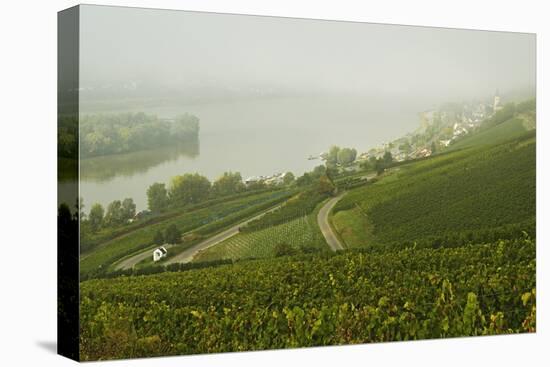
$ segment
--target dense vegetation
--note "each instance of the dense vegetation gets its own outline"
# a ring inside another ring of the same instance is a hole
[[[81,282],[81,359],[87,360],[250,350],[527,332],[536,331],[536,306],[535,131],[525,133],[526,122],[533,117],[534,101],[500,109],[481,129],[457,143],[456,149],[411,162],[394,163],[390,154],[368,163],[368,168],[381,174],[375,179],[365,180],[365,172],[335,176],[333,169],[320,166],[276,190],[255,194],[247,193],[239,174],[226,173],[213,186],[198,175],[180,175],[167,186],[155,183],[150,193],[160,204],[161,220],[138,227],[107,242],[82,260],[87,274],[102,278]],[[159,266],[108,273],[96,269],[150,244],[179,238],[189,230],[199,240],[285,200],[283,207],[247,224],[240,233],[198,254],[193,263]],[[350,190],[334,208],[333,224],[349,249],[339,252],[319,251],[326,245],[314,218],[322,204],[336,188]],[[352,150],[332,149],[328,157],[332,165],[341,165],[356,154]],[[172,209],[168,203],[194,209],[167,215]],[[123,213],[122,202],[114,208]]]
[[[239,234],[230,238],[215,246],[201,252],[193,260],[198,262],[225,259],[230,259],[261,258],[295,254],[301,252],[311,252],[326,249],[326,244],[319,231],[316,230],[316,226],[315,219],[307,216],[303,216],[285,223],[248,233]]]
[[[81,277],[88,277],[104,273],[112,263],[126,256],[154,245],[157,231],[165,232],[169,226],[174,225],[183,234],[190,231],[194,231],[201,236],[211,234],[239,220],[245,219],[260,211],[267,209],[287,199],[290,194],[284,190],[278,192],[269,192],[237,198],[202,208],[198,207],[194,210],[182,211],[177,215],[168,217],[164,220],[140,227],[104,242],[96,245],[93,251],[81,257],[80,266]]]
[[[249,232],[267,228],[290,221],[305,216],[313,211],[320,202],[327,198],[329,194],[325,192],[320,192],[314,189],[304,191],[288,200],[282,207],[272,212],[268,213],[260,218],[249,223],[241,228],[241,232]]]
[[[81,284],[81,358],[85,360],[235,351],[322,345],[344,344],[535,331],[535,242],[528,238],[450,248],[393,251],[369,254],[358,252],[306,255],[244,262],[204,269],[154,275],[88,281]]]
[[[178,116],[173,120],[163,120],[153,115],[148,115],[144,113],[121,113],[117,114],[108,114],[86,115],[81,116],[79,123],[80,133],[80,158],[121,153],[150,149],[157,147],[180,143],[187,141],[196,142],[198,138],[199,128],[199,119],[195,116],[188,114]],[[76,140],[75,129],[67,129],[63,126],[60,130],[59,140],[63,143],[62,147],[70,147],[72,138]]]
[[[427,236],[439,236],[453,232],[484,230],[535,219],[535,144],[534,131],[509,142],[491,147],[484,147],[449,153],[409,165],[400,166],[399,170],[372,185],[352,190],[335,207],[334,223],[347,244],[352,247],[388,243],[418,241]]]
[[[78,120],[71,115],[66,116],[62,115],[58,119],[58,137],[57,141],[58,157],[61,158],[78,159]]]

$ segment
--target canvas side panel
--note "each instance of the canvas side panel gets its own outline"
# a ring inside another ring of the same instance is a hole
[[[59,354],[74,360],[79,360],[79,226],[78,191],[79,153],[78,149],[79,135],[78,121],[79,109],[79,6],[58,12],[58,163],[58,243],[57,247],[58,261],[57,271],[58,277],[57,300],[58,304],[57,327],[57,346]]]

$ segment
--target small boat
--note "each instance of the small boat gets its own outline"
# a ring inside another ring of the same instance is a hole
[[[319,158],[319,157],[311,155],[306,159],[311,160],[315,160]]]

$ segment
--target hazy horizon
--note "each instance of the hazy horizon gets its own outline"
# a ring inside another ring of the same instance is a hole
[[[80,75],[84,101],[102,97],[106,93],[109,98],[136,96],[143,98],[160,98],[191,93],[203,99],[236,95],[246,96],[328,94],[433,98],[435,102],[468,98],[480,98],[492,94],[496,89],[507,91],[535,87],[535,34],[391,25],[336,21],[316,20],[134,8],[84,5],[81,14]],[[123,91],[114,93],[117,88]]]

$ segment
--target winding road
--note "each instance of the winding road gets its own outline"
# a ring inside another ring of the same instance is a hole
[[[331,198],[320,210],[317,217],[318,224],[325,239],[330,248],[334,251],[345,249],[337,236],[334,232],[329,222],[329,216],[330,212],[336,204],[345,194],[345,192],[335,197]]]
[[[187,249],[173,257],[162,263],[162,265],[166,265],[174,263],[186,263],[191,261],[198,252],[204,250],[217,244],[239,233],[239,228],[254,220],[259,218],[268,213],[277,209],[282,205],[278,205],[257,215],[233,226]],[[122,260],[115,265],[115,269],[130,269],[140,262],[152,256],[152,248]],[[166,244],[164,246],[167,250],[175,245]]]
[[[163,265],[175,263],[186,263],[191,261],[197,253],[218,244],[223,241],[239,233],[239,228],[254,220],[259,218],[268,213],[277,209],[282,205],[278,205],[274,207],[235,225],[189,248],[164,262]],[[338,201],[345,195],[345,191],[337,196],[330,199],[320,210],[317,217],[317,222],[326,241],[330,248],[334,251],[345,249],[340,240],[333,230],[329,222],[329,214]],[[115,269],[129,269],[152,255],[152,248],[134,255],[120,261],[115,265]],[[364,178],[370,179],[376,175],[366,175]],[[168,244],[163,246],[167,249],[174,246]]]

